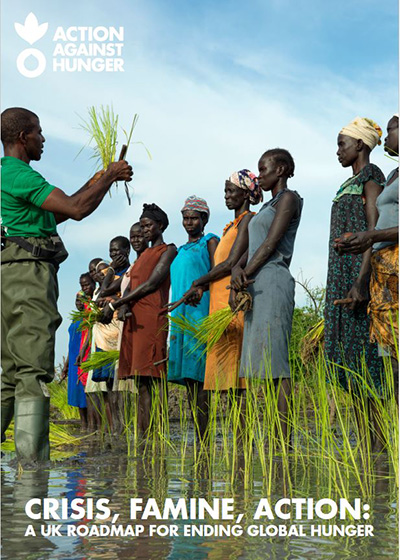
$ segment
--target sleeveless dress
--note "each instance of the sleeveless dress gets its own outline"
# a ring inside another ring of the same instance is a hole
[[[295,282],[289,271],[289,267],[293,253],[295,238],[300,221],[303,199],[294,191],[297,196],[299,208],[296,217],[292,218],[287,231],[280,241],[275,251],[268,260],[257,272],[254,278],[255,282],[249,285],[248,290],[253,299],[253,308],[245,313],[244,322],[244,332],[240,373],[240,377],[249,379],[290,378],[289,357],[289,342],[291,333],[294,305]],[[249,225],[249,261],[266,238],[275,216],[276,211],[275,206],[286,190],[281,190],[270,201],[263,205],[259,212],[254,216]]]
[[[168,322],[164,308],[168,302],[170,283],[169,273],[157,290],[133,303],[131,309],[133,314],[125,321],[123,329],[118,372],[119,377],[123,379],[137,375],[142,376],[149,376],[159,378],[163,376],[166,369]],[[168,246],[164,243],[154,247],[150,247],[143,252],[134,264],[130,272],[130,291],[134,290],[138,286],[148,280]]]
[[[340,305],[334,306],[334,300],[345,298],[358,276],[362,261],[362,254],[358,255],[349,254],[341,256],[333,248],[334,240],[347,232],[367,231],[368,227],[364,206],[364,184],[371,179],[380,185],[384,184],[384,176],[380,169],[374,164],[369,164],[362,169],[360,173],[346,181],[340,188],[333,202],[330,229],[328,270],[324,316],[325,320],[325,354],[329,365],[335,369],[335,374],[343,388],[347,388],[351,374],[340,367],[336,369],[335,365],[343,366],[360,373],[362,369],[361,358],[365,354],[365,361],[375,386],[379,390],[382,364],[376,344],[371,344],[369,338],[370,320],[367,314],[367,302],[359,306],[353,311]]]
[[[238,379],[239,364],[242,344],[244,317],[240,311],[220,339],[207,354],[204,384],[204,390],[226,390],[239,387],[245,388],[245,381]],[[214,255],[215,266],[227,259],[238,234],[238,227],[243,218],[250,211],[246,211],[237,218],[228,224],[224,229],[222,237]],[[229,305],[229,290],[225,289],[229,285],[231,276],[229,275],[210,284],[210,314],[217,310],[223,309]]]
[[[213,238],[220,239],[215,235],[211,233],[194,242],[183,245],[178,249],[178,253],[171,266],[171,282],[172,292],[171,301],[178,301],[191,286],[194,280],[206,274],[210,271],[211,266],[207,242]],[[200,382],[204,382],[205,364],[204,346],[193,351],[196,340],[188,334],[183,333],[173,325],[171,326],[168,373],[168,381],[183,384],[187,378]],[[209,291],[205,291],[198,306],[194,307],[183,304],[170,313],[174,317],[183,316],[195,323],[209,314],[209,304],[210,298]]]

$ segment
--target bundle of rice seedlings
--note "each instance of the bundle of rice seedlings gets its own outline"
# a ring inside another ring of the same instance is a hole
[[[93,154],[91,158],[96,160],[98,173],[106,170],[109,165],[116,160],[116,152],[118,144],[118,123],[119,117],[114,112],[113,107],[105,106],[101,105],[99,110],[94,106],[88,107],[88,119],[86,120],[81,117],[81,128],[88,133],[89,137],[88,145],[93,143]],[[133,118],[129,132],[122,128],[125,138],[125,143],[121,149],[120,159],[125,159],[126,154],[132,139],[132,135],[138,121],[138,116],[136,113]],[[131,200],[128,185],[125,181],[125,191],[130,205]],[[150,159],[151,155],[142,142],[135,142],[143,145]],[[78,154],[84,149],[85,145]]]
[[[107,169],[110,163],[115,161],[117,142],[118,115],[115,115],[112,107],[102,105],[99,110],[94,106],[88,107],[88,120],[81,119],[81,127],[90,137],[88,144],[94,143],[92,159],[95,159],[97,164],[97,170]]]
[[[220,339],[240,311],[247,312],[252,306],[252,296],[246,291],[242,291],[237,293],[235,300],[236,307],[234,311],[228,306],[222,309],[216,311],[202,320],[197,325],[195,336],[198,342],[195,346],[194,350],[204,345],[206,346],[202,353],[209,352]]]
[[[59,382],[55,381],[46,386],[49,390],[51,398],[51,404],[52,412],[59,418],[66,420],[79,419],[79,415],[78,408],[68,405],[68,395],[67,384],[65,383],[60,384]]]
[[[197,332],[197,322],[193,322],[187,319],[185,316],[181,315],[176,316],[168,315],[169,322],[176,330],[195,337]]]
[[[324,319],[320,319],[314,326],[312,326],[303,338],[300,345],[300,357],[304,365],[307,365],[317,357],[320,349],[324,342]]]
[[[49,428],[49,439],[51,448],[74,445],[79,445],[82,440],[89,436],[75,436],[70,433],[71,429],[70,427],[57,424],[50,422]],[[1,447],[2,451],[9,452],[15,451],[14,438],[14,423],[12,423],[6,433],[7,438]]]
[[[86,303],[85,309],[81,310],[73,310],[70,314],[70,318],[72,322],[82,321],[78,329],[80,331],[87,330],[91,331],[95,323],[100,321],[102,314],[102,310],[94,301],[87,300]]]
[[[88,359],[84,362],[82,362],[81,367],[82,371],[88,372],[88,371],[101,368],[110,365],[115,365],[119,359],[120,350],[112,350],[110,351],[104,351],[92,353]]]
[[[193,350],[196,350],[204,345],[203,353],[209,352],[212,348],[221,338],[224,333],[229,327],[237,312],[233,312],[229,306],[225,307],[225,308],[218,310],[206,317],[198,323],[195,336],[197,342]]]
[[[220,339],[240,311],[246,311],[251,309],[252,303],[251,295],[246,291],[242,291],[237,294],[236,299],[236,306],[235,311],[231,310],[230,306],[218,310],[201,320],[194,323],[182,316],[176,317],[169,316],[170,322],[181,331],[192,336],[197,342],[190,352],[194,352],[200,348],[203,348],[202,355],[210,351],[213,347]]]

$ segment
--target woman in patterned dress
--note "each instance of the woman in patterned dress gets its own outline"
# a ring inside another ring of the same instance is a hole
[[[378,216],[376,200],[382,190],[385,178],[380,169],[369,161],[370,153],[375,146],[381,143],[380,138],[383,132],[372,120],[356,117],[352,122],[341,130],[338,136],[338,159],[342,167],[352,167],[352,176],[342,184],[333,201],[330,230],[328,270],[325,311],[325,353],[331,373],[337,376],[341,385],[345,388],[356,378],[348,370],[361,374],[364,356],[368,371],[376,387],[380,387],[381,364],[376,345],[369,342],[369,319],[367,315],[368,289],[370,269],[371,249],[362,255],[347,255],[343,257],[338,254],[334,247],[335,240],[345,233],[370,230],[374,229]]]

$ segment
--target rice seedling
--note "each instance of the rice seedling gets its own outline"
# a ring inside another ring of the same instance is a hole
[[[314,356],[318,354],[319,349],[323,343],[324,339],[324,321],[325,320],[321,319],[311,327],[302,339],[300,349],[300,357],[304,365],[305,364],[309,364],[312,360]]]
[[[100,321],[102,315],[102,311],[100,307],[94,302],[88,299],[82,299],[83,303],[85,304],[85,308],[82,310],[73,310],[70,314],[70,318],[73,323],[77,322],[81,323],[78,329],[79,331],[88,330],[91,332],[95,323]]]
[[[94,106],[89,107],[87,120],[81,117],[80,127],[88,134],[89,139],[86,145],[78,152],[78,156],[87,145],[92,145],[93,152],[91,159],[95,160],[97,173],[107,169],[111,162],[116,161],[116,154],[118,143],[118,134],[119,116],[114,113],[113,107],[101,105],[99,109]],[[125,159],[127,152],[132,140],[133,132],[137,124],[139,118],[138,114],[134,114],[129,132],[121,127],[125,138],[125,143],[122,147],[119,159]],[[125,181],[125,191],[130,205],[131,199],[128,185]],[[152,159],[150,152],[146,147],[143,142],[138,141],[133,144],[142,144],[146,151],[149,159]]]
[[[79,419],[79,413],[77,407],[73,407],[68,404],[68,394],[67,387],[66,383],[53,382],[47,385],[49,390],[51,398],[51,405],[57,416],[61,419],[68,420]]]
[[[115,366],[119,359],[120,350],[111,350],[109,351],[93,352],[86,361],[82,362],[81,367],[82,371],[86,372],[108,366]]]
[[[51,448],[57,448],[67,446],[78,446],[82,440],[88,437],[87,435],[81,436],[75,436],[70,433],[70,427],[50,422],[49,439]],[[6,433],[6,440],[1,447],[2,451],[9,452],[15,451],[14,438],[14,423],[12,423]]]
[[[88,145],[93,142],[93,154],[91,158],[96,160],[97,170],[106,169],[111,162],[115,161],[117,141],[118,115],[115,115],[112,107],[102,105],[99,110],[94,106],[88,107],[88,119],[84,120],[81,116],[81,122],[80,126],[84,131],[88,133],[89,137]]]

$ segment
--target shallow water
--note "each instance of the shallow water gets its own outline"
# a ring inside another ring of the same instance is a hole
[[[4,455],[2,469],[2,534],[4,559],[52,560],[77,559],[174,559],[188,558],[192,560],[259,559],[267,558],[308,560],[312,558],[340,560],[354,558],[379,560],[398,557],[398,516],[394,483],[388,479],[389,469],[383,458],[376,463],[372,496],[360,502],[369,504],[371,516],[367,521],[361,520],[356,523],[373,525],[373,537],[341,537],[311,536],[311,525],[328,524],[318,518],[286,521],[253,520],[253,516],[260,499],[268,498],[271,505],[284,496],[320,499],[331,495],[330,489],[324,487],[325,476],[306,465],[298,466],[294,457],[289,458],[292,492],[288,485],[280,457],[275,457],[271,484],[272,494],[268,497],[258,459],[254,457],[252,470],[248,478],[241,473],[243,458],[238,460],[237,473],[232,480],[222,462],[210,472],[207,465],[196,466],[191,445],[183,461],[180,456],[168,451],[161,457],[158,449],[135,452],[128,459],[125,443],[117,439],[104,441],[94,436],[82,442],[75,455],[35,471],[17,472],[12,454]],[[96,524],[111,525],[110,518],[106,521],[77,520],[32,521],[25,512],[25,504],[32,498],[67,498],[71,500],[76,497],[89,498],[109,498],[112,512],[120,514],[116,525],[144,525],[144,533],[139,537],[127,536],[66,536],[69,524],[90,527]],[[234,521],[153,520],[130,520],[129,498],[142,498],[144,503],[150,498],[155,498],[161,509],[166,498],[206,498],[211,504],[213,498],[234,498]],[[244,529],[243,536],[183,536],[183,526],[188,524],[227,525],[234,524],[239,513],[245,514],[240,524]],[[296,525],[305,535],[286,537],[250,536],[245,531],[250,525],[267,526],[273,523],[285,526]],[[148,536],[149,525],[177,525],[178,536],[172,537]],[[49,523],[60,526],[61,536],[41,536],[41,525],[47,532]],[[33,526],[37,536],[24,536],[29,523]],[[350,500],[359,497],[355,485],[346,497]],[[329,523],[340,525],[344,522],[336,518]],[[179,432],[174,438],[179,441]]]

